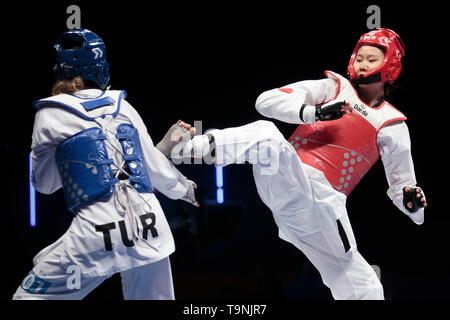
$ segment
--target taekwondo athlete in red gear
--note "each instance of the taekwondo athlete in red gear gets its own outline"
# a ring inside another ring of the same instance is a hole
[[[201,136],[196,136],[184,145],[184,151],[196,156],[212,156],[216,165],[220,166],[247,161],[253,164],[253,172],[258,192],[262,200],[271,210],[281,238],[293,244],[303,252],[320,273],[324,284],[329,287],[334,299],[384,299],[383,288],[374,270],[358,251],[346,208],[346,198],[379,157],[383,163],[389,187],[387,194],[396,206],[418,224],[423,224],[425,203],[424,192],[417,186],[410,146],[410,138],[404,115],[383,99],[385,83],[395,81],[401,70],[401,60],[404,50],[400,37],[390,29],[378,29],[363,35],[356,45],[348,67],[349,79],[330,71],[325,72],[326,79],[302,81],[264,92],[257,98],[256,109],[264,116],[299,125],[287,142],[272,121],[258,121],[239,127],[220,130],[214,129]]]
[[[164,213],[154,193],[155,188],[171,199],[181,199],[197,205],[194,195],[195,184],[180,173],[168,159],[155,147],[144,123],[138,113],[126,100],[126,92],[119,90],[109,90],[109,69],[103,40],[94,33],[86,29],[67,31],[61,34],[55,45],[57,61],[54,69],[58,83],[53,87],[74,85],[75,89],[34,102],[36,113],[32,139],[32,151],[33,183],[37,191],[49,195],[62,187],[68,209],[74,214],[71,225],[61,238],[38,253],[33,260],[34,267],[25,278],[14,295],[13,299],[82,299],[106,279],[116,273],[121,273],[124,299],[174,299],[174,293],[169,256],[175,249],[173,237]],[[72,272],[79,272],[78,283],[68,283]],[[190,129],[180,124],[179,129],[183,131]]]

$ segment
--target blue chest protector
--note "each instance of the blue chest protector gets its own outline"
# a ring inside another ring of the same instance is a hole
[[[77,208],[93,203],[111,196],[115,191],[114,185],[120,180],[114,177],[111,166],[114,162],[109,158],[105,142],[107,138],[99,127],[93,127],[75,134],[64,141],[56,148],[55,159],[62,182],[66,203],[70,211],[75,213]],[[125,169],[129,174],[128,179],[133,187],[139,192],[154,192],[145,165],[145,161],[137,130],[131,124],[123,123],[117,127],[116,138],[120,141],[123,152],[123,159],[126,165]],[[37,109],[49,106],[67,108],[87,120],[95,121],[98,116],[103,117],[108,114],[115,116],[119,110],[122,93],[113,92],[108,95],[104,93],[101,99],[89,99],[66,95],[60,95],[55,99],[49,98],[37,101],[34,105]],[[102,113],[102,106],[107,113]]]

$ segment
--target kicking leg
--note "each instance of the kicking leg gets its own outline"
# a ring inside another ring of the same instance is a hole
[[[279,150],[282,143],[286,141],[283,136],[272,122],[261,120],[242,126],[223,129],[215,129],[209,130],[203,135],[196,136],[185,144],[183,148],[184,154],[188,154],[194,157],[202,157],[206,160],[211,159],[213,163],[219,166],[225,166],[229,164],[238,164],[246,162],[256,165],[262,170],[262,174],[275,174],[278,170],[278,164]]]

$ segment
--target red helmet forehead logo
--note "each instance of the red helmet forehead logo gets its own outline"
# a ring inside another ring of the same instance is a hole
[[[381,45],[381,46],[385,47],[389,47],[392,42],[392,40],[387,36],[383,33],[373,31],[363,35],[358,42],[357,47],[359,47],[365,44]]]

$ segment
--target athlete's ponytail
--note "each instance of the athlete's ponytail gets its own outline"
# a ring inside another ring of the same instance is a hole
[[[83,79],[80,77],[75,77],[71,79],[66,79],[58,81],[55,83],[52,89],[52,95],[65,94],[72,94],[80,90],[83,90],[85,86],[84,83]]]

